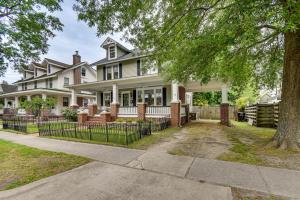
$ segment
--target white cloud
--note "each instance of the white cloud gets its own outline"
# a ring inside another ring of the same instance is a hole
[[[72,56],[75,50],[78,50],[82,60],[91,63],[101,59],[105,56],[105,50],[100,47],[100,44],[105,40],[107,36],[111,36],[115,40],[119,41],[128,48],[132,48],[132,46],[128,44],[124,44],[121,40],[122,35],[121,33],[117,33],[113,35],[106,35],[99,38],[96,35],[96,29],[88,27],[88,25],[84,22],[77,20],[77,16],[72,7],[74,2],[69,0],[68,1],[64,1],[62,5],[63,11],[55,13],[56,16],[59,17],[64,26],[63,32],[56,32],[56,37],[48,41],[50,45],[48,54],[41,56],[41,60],[46,57],[70,64],[72,63]],[[21,78],[20,74],[11,69],[8,69],[4,77],[0,77],[0,80],[5,80],[11,83],[15,82]]]

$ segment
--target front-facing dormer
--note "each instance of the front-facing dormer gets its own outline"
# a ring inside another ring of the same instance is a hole
[[[116,59],[120,57],[125,55],[126,54],[130,53],[131,51],[119,43],[109,37],[102,43],[101,47],[105,49],[106,51],[106,56],[107,60],[111,60]]]

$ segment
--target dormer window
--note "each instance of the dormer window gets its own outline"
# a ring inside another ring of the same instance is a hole
[[[109,59],[113,59],[116,58],[116,46],[115,45],[113,46],[109,46],[109,55],[108,53]]]

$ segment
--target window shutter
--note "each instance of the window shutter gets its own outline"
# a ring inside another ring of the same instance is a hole
[[[133,94],[132,101],[133,106],[136,106],[136,90],[133,90]]]
[[[100,96],[100,105],[103,106],[104,106],[104,102],[103,99],[104,101],[103,97],[103,93],[101,91]]]
[[[113,92],[111,90],[111,97],[110,101],[112,104],[113,100]]]
[[[122,63],[119,63],[119,78],[122,78]]]
[[[164,86],[162,93],[163,102],[163,106],[166,106],[167,104],[167,100],[166,89]]]
[[[106,80],[106,67],[104,65],[103,70],[103,80]]]
[[[140,60],[137,60],[137,76],[140,76],[141,75],[141,71]]]

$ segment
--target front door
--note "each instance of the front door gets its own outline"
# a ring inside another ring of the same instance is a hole
[[[125,107],[129,107],[130,105],[130,92],[123,92],[122,95],[122,106]]]

